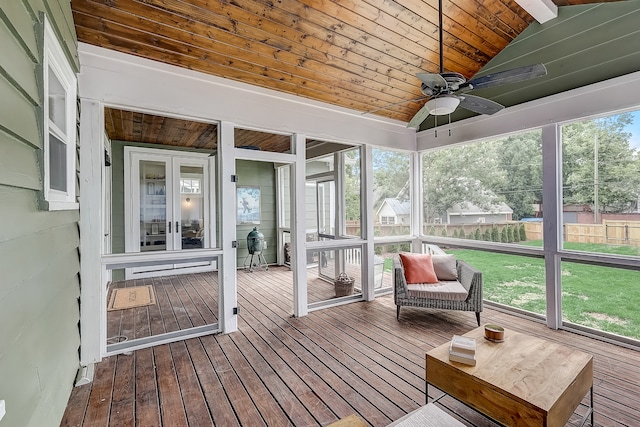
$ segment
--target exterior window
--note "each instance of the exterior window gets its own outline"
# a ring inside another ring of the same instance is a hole
[[[76,156],[76,94],[77,88],[76,77],[47,19],[45,17],[44,36],[44,114],[45,120],[44,145],[44,196],[50,210],[77,209],[75,190]]]
[[[395,224],[394,217],[390,216],[382,216],[381,219],[381,224]]]

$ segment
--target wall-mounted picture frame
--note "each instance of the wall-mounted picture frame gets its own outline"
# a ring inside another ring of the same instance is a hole
[[[237,189],[237,224],[260,224],[261,217],[260,202],[260,188],[252,186],[239,186]]]

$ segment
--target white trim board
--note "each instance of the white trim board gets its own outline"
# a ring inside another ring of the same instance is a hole
[[[226,121],[240,127],[277,132],[305,134],[309,138],[339,141],[356,144],[364,143],[397,149],[415,150],[415,130],[406,128],[406,123],[372,115],[364,115],[359,112],[341,107],[230,80],[90,45],[79,43],[79,55],[82,66],[79,81],[81,97],[99,100],[107,104],[130,106],[182,116],[186,115],[204,120]]]

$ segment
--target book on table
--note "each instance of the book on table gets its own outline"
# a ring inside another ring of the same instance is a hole
[[[449,360],[452,361],[462,363],[467,365],[474,366],[476,365],[476,360],[475,355],[469,355],[461,353],[453,352],[449,351]]]
[[[454,335],[451,341],[450,346],[450,352],[454,352],[460,354],[474,356],[476,349],[476,343],[475,339],[458,335]]]

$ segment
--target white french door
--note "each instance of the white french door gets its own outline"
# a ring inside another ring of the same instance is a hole
[[[125,227],[127,231],[125,248],[126,252],[153,252],[191,250],[210,247],[211,232],[210,203],[209,191],[210,187],[209,159],[206,154],[144,149],[132,147],[125,147],[126,168],[125,173]],[[125,278],[146,277],[187,272],[206,271],[214,268],[210,262],[170,264],[127,269]]]

